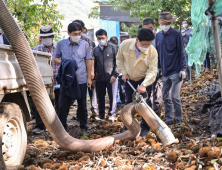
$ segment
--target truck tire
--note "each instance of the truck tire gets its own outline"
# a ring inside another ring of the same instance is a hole
[[[24,159],[26,151],[27,143],[27,136],[25,128],[23,119],[23,115],[21,111],[19,106],[13,103],[0,103],[0,170],[17,170],[22,163]]]

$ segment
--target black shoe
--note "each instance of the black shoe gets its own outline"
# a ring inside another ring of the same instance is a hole
[[[173,122],[164,122],[168,125],[173,125],[175,123]]]
[[[141,135],[142,137],[147,135],[149,131],[146,129],[141,129]]]

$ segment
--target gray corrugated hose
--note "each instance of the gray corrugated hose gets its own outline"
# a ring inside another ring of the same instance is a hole
[[[31,94],[32,98],[41,117],[45,125],[49,132],[52,137],[60,147],[72,151],[78,151],[89,152],[100,151],[104,149],[108,146],[113,144],[117,140],[135,139],[139,135],[140,131],[140,127],[138,123],[132,118],[132,114],[136,112],[135,108],[136,104],[134,103],[127,105],[123,110],[121,116],[123,122],[129,131],[116,135],[94,140],[82,140],[76,139],[72,137],[66,132],[56,114],[44,85],[44,84],[34,58],[31,50],[29,44],[26,39],[23,35],[19,27],[16,23],[14,19],[9,12],[3,1],[4,0],[0,0],[0,26],[3,30],[8,40],[12,46],[15,54],[19,63],[26,81],[27,86]],[[149,119],[149,113],[142,115],[148,117],[145,120]]]

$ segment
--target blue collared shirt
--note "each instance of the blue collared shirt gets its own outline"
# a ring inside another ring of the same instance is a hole
[[[54,57],[59,58],[61,58],[61,60],[66,59],[71,59],[76,60],[76,61],[78,68],[76,72],[77,77],[79,84],[83,84],[87,82],[87,76],[86,61],[84,60],[91,60],[92,58],[90,50],[89,45],[86,41],[82,40],[79,41],[77,45],[76,43],[75,45],[70,42],[69,38],[67,39],[65,39],[58,42],[54,55]]]
[[[171,27],[165,35],[163,31],[158,32],[156,35],[156,49],[158,53],[159,60],[158,65],[158,67],[162,69],[162,75],[164,76],[168,76],[173,74],[178,73],[181,71],[185,71],[187,66],[184,53],[185,53],[183,40],[182,35],[179,31],[172,28]]]
[[[136,58],[140,58],[139,57],[142,52],[140,51],[136,48],[136,44],[135,43],[134,49],[136,52]]]

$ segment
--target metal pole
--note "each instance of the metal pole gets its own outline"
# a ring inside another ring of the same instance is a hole
[[[189,67],[190,77],[190,92],[191,90],[192,78],[191,68],[192,67],[188,66]]]
[[[219,31],[218,26],[217,17],[215,13],[213,13],[212,15],[211,13],[211,17],[212,27],[214,40],[216,55],[218,63],[217,64],[218,68],[217,66],[218,74],[219,78],[220,88],[221,89],[222,89],[222,65],[221,50],[221,44],[219,35]],[[214,0],[208,0],[209,5],[212,5],[214,2]],[[221,91],[221,95],[222,94],[222,90]]]

